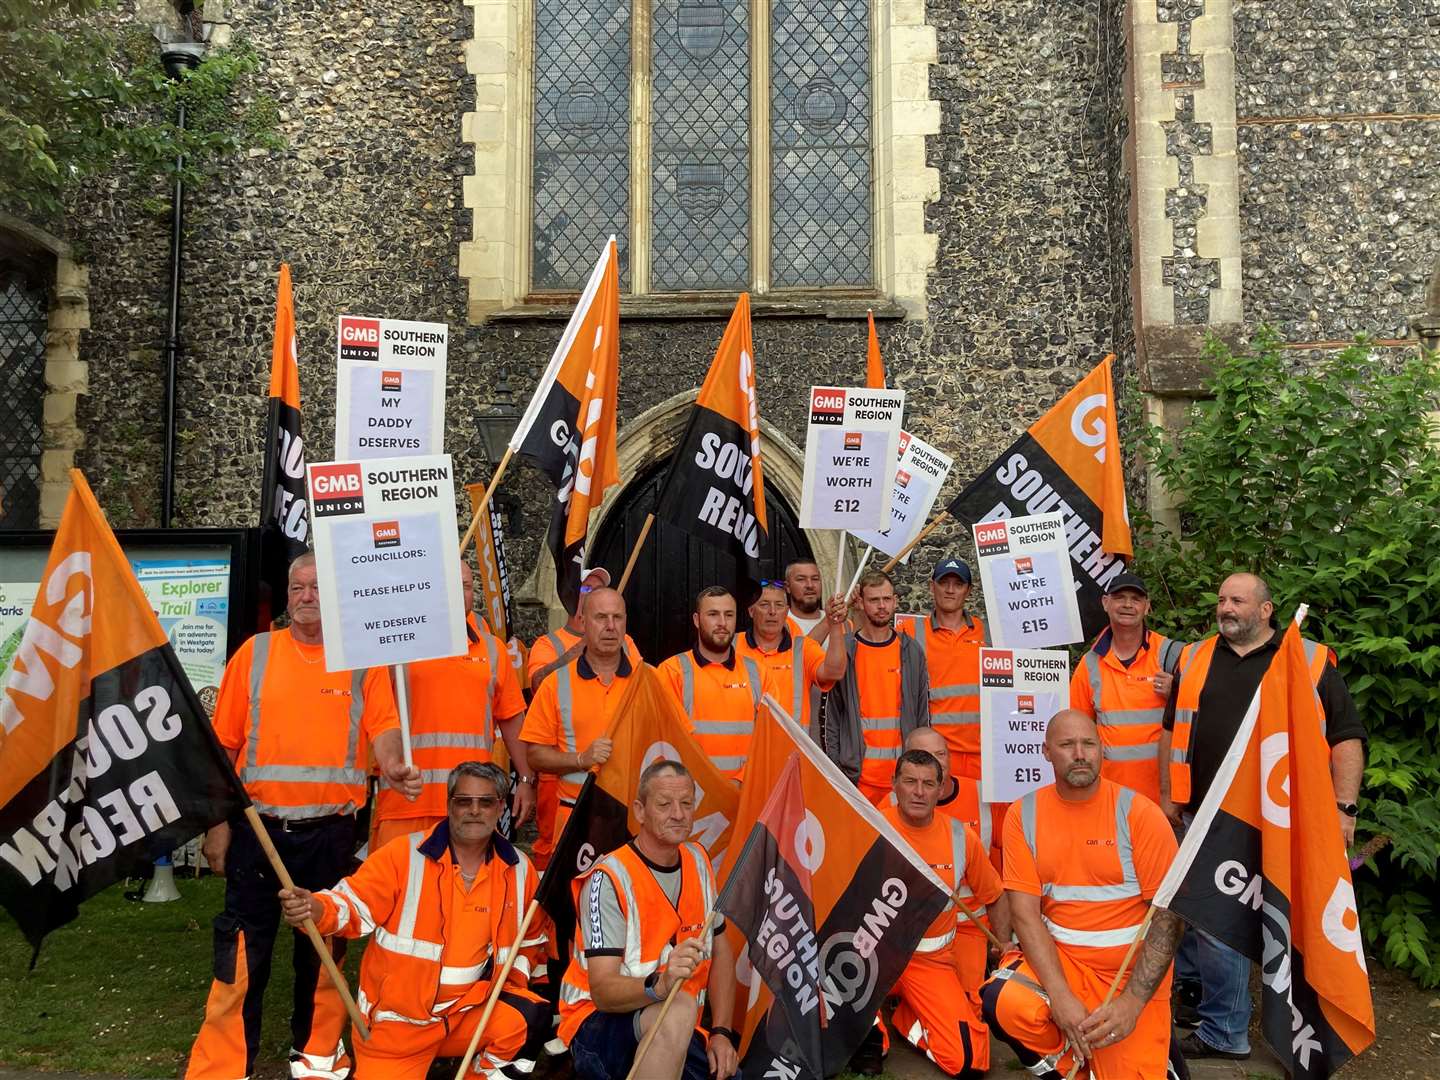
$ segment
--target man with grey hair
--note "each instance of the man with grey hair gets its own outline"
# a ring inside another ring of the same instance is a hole
[[[549,1009],[526,987],[532,968],[543,956],[544,937],[531,930],[523,940],[519,936],[526,911],[533,900],[538,877],[530,861],[495,830],[510,792],[510,778],[491,762],[464,761],[447,776],[447,817],[429,832],[395,838],[371,855],[356,872],[326,890],[285,889],[279,893],[286,922],[296,926],[311,917],[323,933],[351,937],[374,933],[361,965],[359,1003],[372,1031],[369,1040],[355,1040],[358,1076],[423,1079],[436,1057],[457,1057],[464,1054],[505,960],[519,941],[519,951],[478,1047],[474,1067],[477,1074],[518,1078],[529,1075],[548,1031]]]
[[[717,892],[713,870],[703,847],[691,841],[696,798],[695,783],[682,763],[660,758],[642,771],[632,810],[641,827],[633,840],[598,860],[580,883],[577,949],[562,983],[559,1036],[569,1047],[578,1080],[610,1080],[630,1073],[641,1038],[659,1023],[639,1074],[649,1080],[726,1080],[736,1072],[739,1037],[730,1027],[735,1001],[734,954],[721,925],[711,925]],[[708,1038],[697,1029],[708,991],[713,1015]],[[670,1009],[661,1021],[662,1003],[675,990]]]

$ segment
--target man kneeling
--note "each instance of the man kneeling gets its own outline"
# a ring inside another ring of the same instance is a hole
[[[436,1057],[460,1057],[466,1051],[498,972],[514,943],[538,882],[531,861],[494,831],[510,792],[509,777],[493,764],[472,762],[457,765],[447,777],[448,817],[428,833],[397,837],[372,854],[355,873],[324,891],[280,890],[285,920],[296,927],[310,916],[322,934],[354,937],[374,932],[362,962],[358,1002],[370,1028],[370,1040],[354,1039],[358,1080],[422,1080]],[[543,936],[526,938],[488,1023],[472,1067],[477,1075],[527,1077],[548,1031],[548,1009],[525,985],[544,945]]]
[[[717,895],[713,871],[703,847],[689,842],[695,811],[695,784],[682,763],[661,759],[643,770],[632,810],[641,827],[632,841],[598,860],[588,875],[577,880],[578,943],[561,988],[559,1037],[568,1044],[578,1080],[615,1080],[629,1074],[641,1039],[658,1022],[664,998],[678,985],[677,995],[646,1054],[639,1075],[649,1080],[725,1080],[736,1072],[738,1035],[728,1028],[735,999],[734,955],[721,927],[708,926]],[[707,1039],[698,1025],[708,988],[715,1022]]]
[[[1043,753],[1053,766],[1055,784],[1033,792],[1010,806],[1005,823],[1004,862],[1011,917],[1024,957],[1009,953],[981,992],[985,1019],[1035,1077],[1056,1080],[1068,1074],[1076,1053],[1090,1064],[1091,1075],[1111,1080],[1157,1080],[1166,1076],[1171,1036],[1169,993],[1171,959],[1184,924],[1167,910],[1157,910],[1128,980],[1107,1006],[1101,1004],[1145,918],[1149,903],[1176,853],[1176,841],[1166,817],[1151,800],[1100,777],[1101,745],[1094,721],[1079,711],[1063,710],[1048,723]]]

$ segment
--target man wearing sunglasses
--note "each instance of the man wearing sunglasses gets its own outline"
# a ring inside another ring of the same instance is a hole
[[[521,923],[535,892],[538,877],[530,860],[495,831],[511,789],[508,776],[492,763],[469,761],[452,768],[447,779],[447,817],[429,832],[396,838],[371,855],[356,872],[326,890],[283,889],[279,894],[285,921],[296,927],[311,917],[323,934],[350,938],[374,934],[361,965],[359,1002],[370,1028],[370,1040],[354,1040],[357,1076],[423,1080],[436,1057],[463,1056],[506,958],[519,941],[519,951],[478,1047],[474,1069],[487,1076],[518,1078],[529,1076],[548,1029],[549,1009],[525,987],[545,940],[533,928],[520,940]]]
[[[751,628],[736,639],[736,657],[754,660],[779,701],[801,725],[810,728],[819,696],[845,675],[847,664],[844,633],[830,633],[824,646],[809,637],[794,634],[787,628],[788,600],[785,583],[779,580],[761,580],[758,595],[748,610],[752,623]],[[842,626],[849,612],[844,597],[832,597],[826,612],[827,622],[834,631]]]

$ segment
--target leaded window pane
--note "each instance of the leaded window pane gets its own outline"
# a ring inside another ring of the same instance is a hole
[[[619,245],[622,284],[628,284],[629,216],[629,98],[632,11],[630,0],[535,0],[535,20],[532,284],[536,290],[578,290],[583,287],[605,241],[614,233]]]
[[[750,0],[652,0],[652,192],[651,285],[657,291],[748,288],[750,280]]]
[[[32,529],[38,526],[43,426],[45,339],[48,324],[46,288],[31,275],[0,260],[0,529]]]
[[[821,4],[802,0],[774,0],[771,23],[771,137],[772,141],[771,280],[776,287],[872,284],[873,278],[871,244],[872,214],[870,44],[868,0],[828,0]]]

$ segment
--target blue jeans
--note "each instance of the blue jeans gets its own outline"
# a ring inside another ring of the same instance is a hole
[[[597,1011],[586,1017],[577,1030],[569,1046],[575,1076],[581,1080],[623,1080],[630,1071],[639,1042],[636,1013],[608,1013]],[[680,1080],[709,1080],[709,1066],[704,1037],[697,1031],[692,1037]]]
[[[1195,982],[1201,985],[1201,999],[1198,1007],[1201,1023],[1194,1033],[1201,1041],[1214,1049],[1236,1053],[1250,1053],[1248,1031],[1252,1008],[1249,986],[1251,962],[1248,957],[1232,949],[1202,930],[1188,927],[1175,954],[1175,979],[1180,982]],[[1183,816],[1186,827],[1193,817],[1187,812]]]

